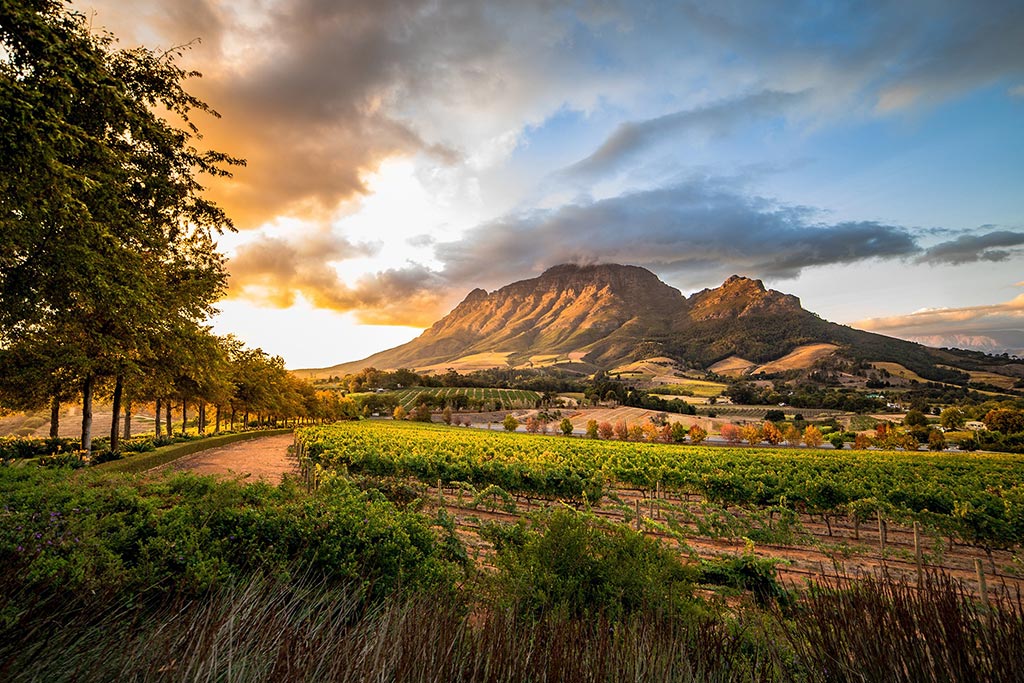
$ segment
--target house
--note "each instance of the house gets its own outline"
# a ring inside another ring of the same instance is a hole
[[[964,425],[965,429],[972,431],[982,431],[987,429],[985,423],[978,421],[967,421]]]

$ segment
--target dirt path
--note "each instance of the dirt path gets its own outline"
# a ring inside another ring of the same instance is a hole
[[[251,439],[204,451],[180,458],[154,469],[154,473],[169,470],[180,471],[190,471],[200,474],[212,474],[233,477],[250,478],[254,480],[261,479],[275,485],[281,482],[284,474],[298,474],[297,462],[288,452],[288,448],[293,442],[293,434],[283,434],[274,436]]]

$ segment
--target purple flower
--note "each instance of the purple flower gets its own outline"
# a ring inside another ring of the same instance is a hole
[[[37,532],[35,535],[36,540],[37,539],[41,539],[42,534]]]
[[[23,552],[24,549],[23,546],[19,545],[18,547],[17,545],[17,551],[19,552]]]

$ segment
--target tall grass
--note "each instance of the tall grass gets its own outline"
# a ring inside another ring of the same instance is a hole
[[[776,678],[770,650],[755,645],[751,630],[710,617],[687,624],[649,613],[613,622],[603,618],[579,619],[553,613],[534,620],[513,609],[479,608],[471,612],[456,602],[439,603],[425,595],[368,604],[357,591],[330,589],[320,584],[297,586],[257,579],[247,585],[221,589],[201,599],[166,600],[154,605],[128,604],[108,596],[91,605],[66,606],[54,612],[55,603],[42,604],[0,632],[0,679],[12,681],[425,681],[770,681]]]
[[[881,576],[842,581],[838,586],[814,589],[800,602],[796,615],[782,622],[787,641],[804,668],[838,682],[888,681],[913,683],[920,681],[979,682],[1024,681],[1024,606],[1019,592],[1014,599],[994,606],[981,605],[961,583],[942,572],[926,575],[920,587]]]
[[[734,615],[673,619],[648,611],[612,620],[599,616],[580,618],[554,612],[531,618],[523,611],[437,600],[424,595],[368,602],[360,591],[300,580],[292,583],[259,579],[219,589],[201,598],[126,599],[113,594],[97,596],[88,602],[69,602],[55,596],[18,615],[2,609],[5,621],[0,634],[0,679],[7,681],[487,681],[1017,681],[1023,679],[1024,627],[1020,603],[990,610],[977,605],[955,580],[933,575],[919,589],[879,577],[811,590],[792,614],[739,609]]]

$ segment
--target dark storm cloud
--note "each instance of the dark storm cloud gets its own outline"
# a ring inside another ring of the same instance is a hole
[[[634,160],[644,153],[665,145],[687,134],[710,135],[717,136],[727,134],[740,125],[764,118],[779,116],[801,101],[804,95],[771,91],[765,91],[751,95],[694,109],[679,111],[651,119],[621,124],[592,154],[562,171],[559,175],[568,179],[591,180],[620,169],[622,165]]]
[[[1024,233],[1004,230],[999,230],[979,235],[961,235],[955,239],[940,243],[927,249],[917,260],[922,263],[958,265],[980,261],[997,262],[1006,260],[1016,253],[1008,248],[1024,246]]]
[[[464,285],[499,282],[561,262],[610,261],[649,266],[683,285],[705,284],[735,272],[757,277],[784,278],[797,276],[803,268],[911,256],[921,251],[912,233],[904,228],[872,222],[846,222],[829,225],[815,223],[811,209],[778,205],[766,200],[745,196],[715,181],[695,181],[668,188],[629,194],[591,203],[513,217],[480,226],[458,242],[437,245],[437,256],[445,264],[444,277]]]

